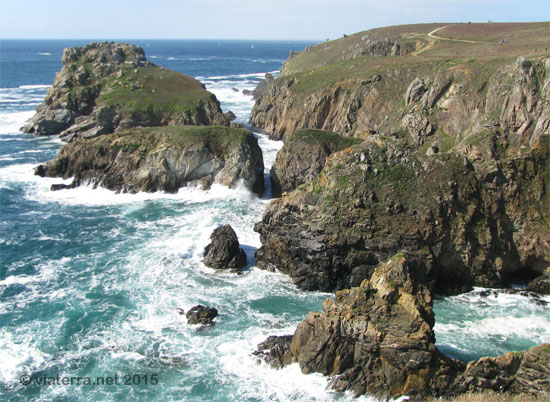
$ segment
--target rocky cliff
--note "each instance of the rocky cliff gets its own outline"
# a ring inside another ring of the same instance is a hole
[[[421,55],[358,58],[355,65],[339,59],[317,68],[314,55],[324,51],[314,48],[289,60],[286,72],[273,81],[256,103],[253,119],[276,137],[282,135],[286,142],[271,175],[289,189],[305,182],[292,193],[270,204],[256,229],[261,235],[262,247],[257,253],[257,265],[270,269],[276,268],[291,275],[300,288],[330,291],[359,285],[363,279],[368,279],[376,265],[398,252],[425,250],[437,269],[436,290],[447,293],[461,292],[472,286],[505,286],[518,279],[525,281],[543,273],[550,263],[550,236],[548,139],[550,119],[550,59],[496,58],[490,55],[478,61],[442,59],[443,45],[436,41]],[[299,127],[321,127],[364,142],[328,156],[318,150],[321,140],[296,143],[291,134]],[[461,50],[479,58],[480,44],[460,42]],[[312,169],[300,170],[293,161],[301,159]],[[316,66],[308,71],[304,60]],[[366,79],[354,77],[360,72],[366,73]]]
[[[293,336],[271,337],[259,346],[260,350],[255,353],[277,368],[297,361],[303,373],[316,372],[331,376],[331,387],[339,391],[350,390],[356,395],[367,394],[383,399],[407,395],[412,400],[422,401],[432,397],[451,396],[467,392],[492,391],[546,395],[550,392],[549,376],[550,344],[542,345],[521,353],[509,353],[503,356],[482,358],[467,365],[442,355],[435,346],[433,329],[434,317],[430,287],[433,275],[432,267],[425,265],[425,259],[398,253],[376,268],[370,279],[353,288],[337,292],[335,300],[327,299],[323,305],[323,312],[312,312],[297,328]]]
[[[292,135],[283,147],[277,154],[276,159],[270,173],[270,178],[272,186],[272,197],[280,197],[283,192],[288,192],[293,190],[300,185],[311,181],[320,173],[324,166],[327,157],[333,153],[348,147],[361,141],[357,139],[344,138],[335,133],[318,130],[310,130],[304,129],[298,131]]]
[[[63,68],[57,75],[43,102],[37,109],[37,113],[27,125],[21,129],[25,132],[40,135],[50,135],[59,134],[68,141],[78,137],[92,137],[113,132],[120,129],[143,126],[180,125],[228,125],[215,96],[207,91],[200,82],[190,77],[157,66],[146,60],[143,50],[136,46],[123,43],[104,42],[90,44],[84,47],[67,48],[62,56]]]
[[[193,186],[208,188],[215,182],[231,187],[242,181],[246,187],[259,194],[263,194],[264,180],[264,172],[262,152],[254,135],[247,130],[227,127],[165,126],[164,127],[138,128],[123,130],[93,138],[81,138],[73,141],[62,148],[56,158],[36,168],[35,173],[41,176],[69,178],[74,177],[71,187],[86,184],[100,185],[114,191],[131,192],[145,191],[150,192],[157,191],[176,192],[180,187]]]
[[[548,24],[517,24],[500,34],[519,37],[516,42],[501,47],[496,42],[489,42],[481,33],[487,27],[478,27],[479,35],[485,40],[471,43],[435,40],[426,34],[435,25],[399,27],[402,40],[416,39],[418,50],[404,55],[370,55],[368,36],[397,35],[397,26],[390,31],[374,30],[336,41],[321,44],[288,60],[277,79],[272,81],[258,98],[251,115],[251,123],[265,130],[277,139],[285,139],[299,128],[313,128],[332,131],[348,136],[364,137],[368,131],[376,130],[387,135],[404,130],[416,143],[424,143],[430,136],[438,140],[456,143],[484,131],[499,130],[507,134],[513,143],[533,144],[537,137],[548,130],[550,125],[549,92],[548,77],[550,65],[543,41],[548,29]],[[363,45],[367,55],[349,60],[345,58]],[[531,40],[519,39],[528,34],[532,35]],[[528,60],[519,56],[533,54]],[[446,28],[452,33],[453,26]]]
[[[297,361],[304,373],[317,372],[330,376],[333,388],[386,398],[408,395],[417,400],[486,390],[549,395],[549,345],[542,345],[525,352],[484,358],[466,365],[443,356],[434,345],[432,299],[434,293],[452,294],[468,291],[472,286],[503,287],[522,281],[533,291],[548,293],[550,257],[550,57],[544,48],[550,23],[530,24],[469,24],[401,26],[371,31],[316,46],[290,58],[277,78],[266,85],[254,106],[251,121],[285,143],[272,174],[289,192],[269,204],[256,228],[263,246],[256,253],[256,263],[261,268],[286,272],[301,289],[336,291],[336,299],[325,302],[322,313],[311,313],[292,336],[268,338],[256,353],[276,368]],[[332,134],[357,140],[336,150],[323,148],[328,142],[326,132],[311,129],[331,130]],[[404,54],[381,51],[393,41],[413,43]],[[317,140],[296,141],[304,131]],[[378,43],[373,49],[365,37]]]

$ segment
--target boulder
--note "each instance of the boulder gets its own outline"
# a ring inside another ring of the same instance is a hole
[[[420,78],[416,77],[410,84],[405,94],[405,101],[408,106],[413,103],[419,101],[426,90],[424,82]]]
[[[543,295],[550,295],[550,267],[544,273],[531,281],[527,284],[526,290],[532,292]]]
[[[213,319],[219,315],[217,309],[209,307],[202,305],[196,305],[189,310],[186,314],[186,317],[188,321],[188,324],[214,325]]]
[[[225,113],[224,114],[225,119],[229,122],[233,122],[237,117],[232,111],[229,111]]]
[[[204,251],[204,256],[203,263],[209,267],[219,269],[240,269],[245,267],[247,263],[247,258],[245,252],[239,246],[238,237],[230,225],[224,225],[215,229],[211,235],[211,243],[207,245]]]
[[[257,356],[259,360],[262,360],[269,364],[272,368],[279,369],[295,361],[290,349],[293,337],[292,335],[288,335],[284,336],[271,336],[257,346],[258,349],[252,354]]]

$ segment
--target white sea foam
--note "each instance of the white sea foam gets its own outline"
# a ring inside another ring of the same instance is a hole
[[[52,54],[48,52],[39,52],[36,54],[40,55],[45,56],[51,56]]]
[[[16,383],[20,375],[24,373],[29,374],[40,368],[49,357],[45,353],[41,352],[37,346],[35,337],[28,333],[25,337],[22,337],[22,331],[18,331],[16,338],[10,330],[3,328],[0,331],[0,360],[2,363],[0,366],[0,383],[4,382],[5,384]]]
[[[475,354],[475,350],[479,350],[484,354],[498,355],[510,350],[520,351],[536,344],[550,342],[550,314],[547,306],[550,301],[550,296],[537,298],[521,293],[511,293],[504,290],[492,290],[478,288],[469,293],[437,300],[434,307],[436,314],[436,322],[434,329],[439,346],[448,347],[468,356]],[[471,347],[476,344],[476,348]]]
[[[22,111],[24,112],[4,113],[0,113],[0,134],[11,134],[18,133],[20,128],[34,115],[34,111]]]
[[[17,88],[24,89],[47,89],[51,87],[53,85],[43,85],[40,84],[36,85],[22,85]]]

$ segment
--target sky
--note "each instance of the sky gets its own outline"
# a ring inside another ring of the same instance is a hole
[[[193,0],[0,0],[0,38],[57,39],[247,39],[316,40],[332,39],[373,28],[400,24],[438,22],[522,22],[550,20],[550,2],[546,0],[413,0],[277,0],[273,1],[255,0]]]

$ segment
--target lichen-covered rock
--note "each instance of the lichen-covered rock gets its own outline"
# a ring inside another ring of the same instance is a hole
[[[344,138],[335,133],[327,132],[319,130],[307,130],[303,129],[293,134],[277,154],[275,162],[270,172],[273,197],[280,197],[283,192],[288,192],[293,190],[300,185],[313,180],[319,174],[323,168],[327,157],[333,153],[348,147],[361,141],[357,139]]]
[[[549,136],[542,136],[534,147],[522,157],[507,159],[496,167],[491,163],[472,162],[456,153],[438,153],[432,155],[409,149],[398,139],[384,139],[374,134],[369,140],[328,157],[324,169],[313,181],[270,203],[255,230],[259,232],[262,246],[256,253],[256,262],[259,267],[272,270],[276,268],[290,275],[301,289],[331,291],[357,286],[371,275],[376,266],[396,253],[423,250],[437,269],[435,286],[440,293],[458,293],[470,289],[473,285],[489,287],[507,286],[521,277],[532,277],[533,271],[541,274],[549,264],[550,240],[547,185],[550,174],[548,160]]]
[[[189,310],[186,314],[186,317],[188,321],[188,324],[195,325],[199,324],[206,325],[212,325],[214,324],[213,320],[219,315],[217,309],[209,307],[202,305],[196,305]]]
[[[293,336],[267,338],[255,354],[277,368],[297,361],[303,373],[317,372],[332,377],[330,386],[339,391],[351,390],[355,395],[370,394],[382,399],[408,396],[412,400],[422,401],[432,397],[452,396],[468,392],[492,391],[544,395],[550,391],[550,344],[541,345],[520,353],[508,353],[502,356],[482,358],[467,365],[442,355],[435,346],[431,285],[435,271],[421,256],[397,254],[377,267],[370,279],[357,287],[337,292],[335,300],[327,299],[323,305],[323,312],[310,314],[297,328]]]
[[[224,127],[166,126],[123,130],[89,139],[77,139],[62,148],[56,158],[36,168],[35,173],[39,176],[73,178],[72,187],[86,184],[99,185],[118,192],[158,191],[177,192],[181,187],[198,186],[207,189],[215,183],[233,187],[241,182],[252,191],[258,194],[263,194],[264,178],[262,152],[254,135],[247,130]]]
[[[209,267],[219,269],[240,269],[245,267],[247,263],[247,258],[245,253],[242,248],[239,247],[239,242],[236,234],[230,225],[224,225],[215,229],[211,235],[211,243],[207,245],[204,251],[204,256],[203,263]]]
[[[62,138],[68,141],[81,137],[93,137],[129,127],[171,125],[228,125],[215,96],[206,90],[201,82],[182,74],[159,67],[146,60],[143,49],[125,43],[104,42],[90,44],[86,46],[65,49],[62,60],[63,68],[57,75],[42,104],[38,106],[36,114],[22,130],[27,133],[42,135],[60,134]]]

